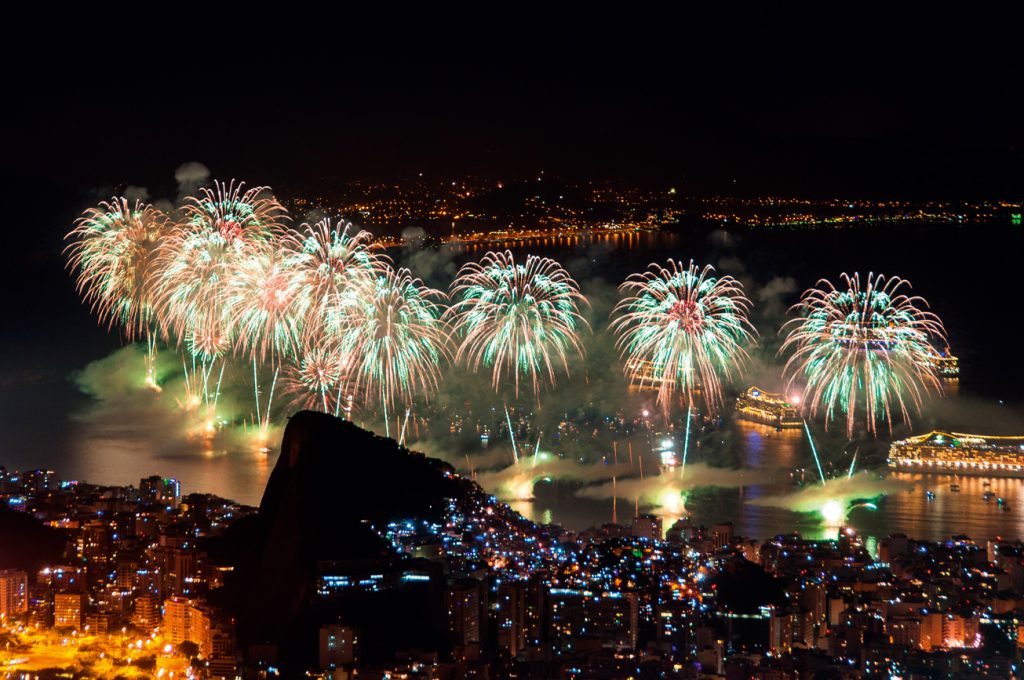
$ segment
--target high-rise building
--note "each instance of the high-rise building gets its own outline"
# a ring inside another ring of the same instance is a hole
[[[730,522],[715,524],[712,529],[713,548],[716,552],[727,546],[732,545],[734,534],[734,525]]]
[[[76,592],[70,593],[57,593],[54,597],[54,627],[59,628],[72,628],[77,630],[81,627],[82,619],[82,597],[80,593]]]
[[[0,616],[11,616],[25,613],[28,609],[28,587],[27,572],[9,569],[0,571]]]
[[[101,519],[89,519],[82,528],[82,556],[88,563],[101,564],[108,562],[111,558],[111,537],[112,533],[110,525]]]
[[[696,644],[695,617],[691,603],[685,600],[668,600],[658,604],[656,612],[656,639],[658,648],[673,658],[687,658],[696,654]]]
[[[482,583],[475,579],[469,578],[459,580],[449,585],[445,593],[445,602],[448,615],[448,626],[453,644],[460,646],[481,643]]]
[[[153,595],[141,595],[135,598],[134,612],[132,623],[137,627],[146,631],[151,631],[160,624],[160,614],[158,606],[158,600]]]
[[[164,601],[164,636],[171,644],[180,644],[186,641],[194,643],[198,648],[201,655],[208,657],[213,653],[213,634],[214,626],[210,610],[201,603],[181,596],[175,596]]]
[[[189,627],[189,616],[190,602],[186,597],[174,596],[164,601],[163,622],[164,620],[163,631],[164,637],[172,644],[180,644],[188,639]]]
[[[769,623],[769,634],[768,649],[769,653],[776,656],[789,653],[792,649],[793,629],[793,618],[789,611],[773,611]]]
[[[177,508],[181,498],[179,481],[172,478],[163,478],[159,476],[153,476],[140,480],[140,498],[143,502],[155,505],[168,506],[172,508]]]
[[[645,538],[651,540],[660,540],[662,537],[662,519],[656,515],[647,514],[634,517],[632,527],[632,535],[635,537]]]
[[[355,663],[358,641],[355,631],[351,626],[333,625],[322,625],[319,630],[319,665],[320,669],[329,673]]]
[[[526,646],[527,629],[526,584],[521,582],[511,581],[502,583],[498,586],[496,606],[497,636],[498,651],[514,659]]]

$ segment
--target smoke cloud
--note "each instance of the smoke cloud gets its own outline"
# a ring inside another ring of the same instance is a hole
[[[203,185],[210,177],[210,170],[203,164],[196,161],[184,163],[177,168],[175,172],[175,179],[178,184],[178,201],[182,200],[187,196],[195,194],[199,187]]]

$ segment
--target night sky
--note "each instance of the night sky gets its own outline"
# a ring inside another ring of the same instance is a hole
[[[438,29],[414,21],[400,30],[381,19],[331,22],[322,36],[315,16],[283,22],[271,14],[254,13],[234,26],[207,26],[200,18],[173,23],[134,14],[120,21],[60,30],[44,20],[4,40],[7,97],[0,118],[7,260],[3,273],[5,317],[0,338],[0,394],[4,433],[26,436],[40,409],[69,410],[67,391],[53,390],[76,367],[117,345],[78,304],[60,254],[63,234],[83,207],[128,184],[148,187],[154,197],[174,195],[173,170],[185,161],[203,161],[217,176],[273,185],[287,195],[349,179],[387,179],[418,172],[506,177],[542,170],[568,179],[617,178],[631,182],[678,186],[683,193],[757,195],[1020,199],[1024,191],[1024,103],[1019,21],[1014,16],[921,13],[843,14],[821,9],[809,15],[774,7],[730,16],[597,13],[586,11],[520,16],[465,16]]]

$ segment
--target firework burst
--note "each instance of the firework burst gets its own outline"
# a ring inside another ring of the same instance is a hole
[[[748,358],[743,345],[753,340],[754,330],[747,317],[750,303],[738,281],[729,276],[715,277],[711,265],[700,269],[692,262],[686,267],[670,258],[667,268],[652,263],[646,272],[632,275],[619,288],[625,296],[615,307],[611,327],[617,338],[617,346],[624,360],[624,370],[631,382],[640,386],[658,387],[658,402],[667,414],[676,396],[691,406],[698,391],[709,411],[715,411],[723,405],[722,380],[731,377]]]
[[[449,312],[461,340],[456,355],[456,362],[463,362],[475,372],[482,367],[491,369],[492,386],[498,391],[504,379],[513,379],[517,397],[521,380],[527,380],[536,396],[543,382],[555,385],[557,366],[569,373],[568,358],[570,354],[584,355],[584,350],[578,333],[588,326],[579,309],[587,303],[577,284],[563,267],[552,259],[529,255],[523,264],[516,263],[511,251],[487,253],[480,261],[465,264],[452,285],[452,297],[458,301]]]
[[[300,294],[300,281],[287,254],[274,244],[260,244],[238,262],[225,291],[224,307],[227,326],[233,330],[239,350],[250,354],[253,359],[265,360],[269,358],[274,366],[280,359],[294,353],[298,340],[303,303]]]
[[[852,434],[860,413],[868,430],[875,434],[877,420],[884,419],[891,430],[894,414],[909,422],[910,408],[918,412],[926,395],[941,392],[941,384],[935,368],[933,342],[943,345],[946,341],[945,330],[938,316],[927,310],[927,303],[923,298],[902,293],[911,286],[905,279],[869,273],[863,283],[858,272],[851,276],[843,273],[839,287],[823,279],[813,288],[804,292],[799,303],[791,309],[798,315],[783,327],[788,333],[780,351],[792,351],[784,370],[788,385],[800,378],[806,382],[802,402],[803,409],[812,416],[824,410],[826,426],[840,413],[845,415],[848,436]]]
[[[308,409],[318,410],[337,415],[342,408],[342,395],[339,388],[343,386],[347,372],[346,362],[335,353],[321,347],[310,347],[301,353],[296,362],[289,366],[283,380],[283,389],[289,397],[293,408],[297,410]]]
[[[200,196],[188,198],[184,207],[184,218],[176,224],[160,250],[155,284],[157,305],[161,321],[172,336],[199,341],[196,346],[207,345],[202,337],[216,338],[219,346],[228,342],[232,332],[225,311],[230,282],[240,263],[252,255],[256,247],[270,242],[282,228],[286,215],[283,207],[262,186],[244,191],[244,183],[232,183],[228,184],[216,182],[213,189],[202,188]]]
[[[168,221],[164,213],[150,205],[136,201],[133,207],[126,198],[116,197],[86,211],[66,238],[71,241],[66,251],[69,255],[69,267],[75,274],[79,291],[103,324],[109,327],[119,324],[130,341],[150,331],[153,314],[152,285],[157,249],[166,233]]]
[[[369,231],[353,231],[351,224],[333,225],[328,217],[313,225],[303,224],[298,231],[285,237],[284,246],[289,253],[290,267],[294,270],[297,284],[296,296],[302,306],[303,340],[319,345],[325,337],[342,333],[355,314],[361,300],[371,292],[376,278],[383,274],[388,260],[373,249]]]
[[[382,275],[378,276],[367,296],[361,300],[352,320],[338,336],[338,345],[341,356],[352,357],[346,392],[355,396],[359,403],[371,406],[378,403],[383,407],[386,427],[388,422],[387,413],[397,406],[408,407],[416,395],[428,395],[438,388],[442,362],[450,358],[450,340],[447,327],[441,315],[441,305],[436,301],[444,297],[443,293],[425,287],[405,269],[386,267]]]

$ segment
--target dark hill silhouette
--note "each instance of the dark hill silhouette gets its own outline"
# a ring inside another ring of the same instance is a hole
[[[25,513],[9,509],[4,505],[0,505],[0,569],[15,568],[34,574],[43,564],[61,562],[66,539],[65,534],[60,530],[47,527],[35,518]]]
[[[236,523],[212,549],[214,554],[232,554],[236,572],[225,588],[225,604],[237,614],[241,642],[273,641],[278,645],[280,661],[313,661],[317,625],[338,620],[360,626],[368,653],[374,655],[374,629],[388,625],[389,650],[378,644],[377,653],[412,647],[436,649],[443,645],[443,622],[437,620],[444,581],[438,569],[424,592],[395,591],[368,598],[349,599],[343,607],[326,603],[314,593],[318,563],[330,562],[414,565],[416,561],[399,559],[371,527],[382,527],[390,521],[411,518],[441,521],[448,499],[479,492],[475,484],[453,475],[450,465],[401,448],[393,440],[379,437],[348,422],[325,414],[306,411],[292,416],[284,432],[281,454],[267,484],[258,513]],[[436,565],[420,565],[424,571],[433,571]]]

